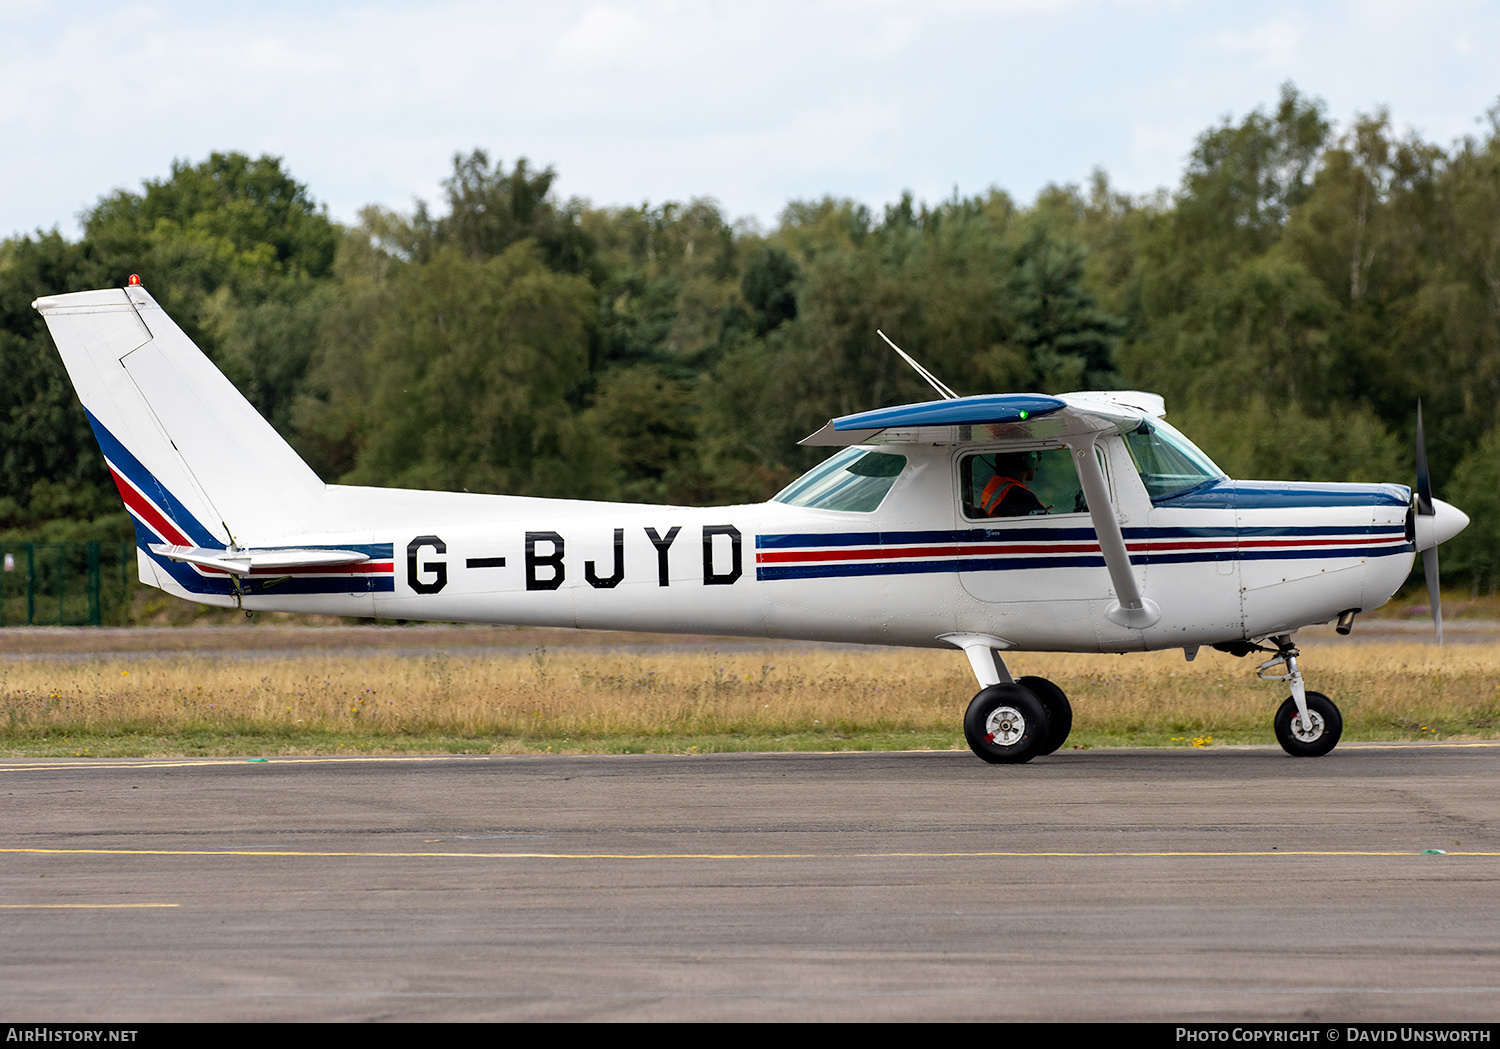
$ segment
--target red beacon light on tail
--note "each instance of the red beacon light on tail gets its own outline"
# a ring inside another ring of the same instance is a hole
[[[128,279],[128,284],[131,286],[141,286],[141,277],[137,274],[131,274]]]

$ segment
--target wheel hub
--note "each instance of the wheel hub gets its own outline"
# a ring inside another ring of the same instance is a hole
[[[1000,706],[990,713],[985,722],[986,738],[989,742],[1002,746],[1012,746],[1025,736],[1026,726],[1024,716],[1016,708],[1009,706]]]
[[[1303,743],[1312,743],[1321,738],[1324,732],[1325,726],[1322,716],[1313,710],[1309,709],[1306,723],[1300,714],[1294,716],[1291,722],[1290,731],[1294,738]]]

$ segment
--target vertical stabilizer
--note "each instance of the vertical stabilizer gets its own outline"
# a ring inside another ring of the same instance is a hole
[[[325,485],[141,287],[132,287],[41,298],[33,304],[44,316],[128,509],[135,518],[143,551],[148,542],[220,548],[321,530],[325,517]]]

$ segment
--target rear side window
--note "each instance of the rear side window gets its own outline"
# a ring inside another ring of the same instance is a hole
[[[1013,452],[994,451],[964,456],[960,461],[960,485],[964,515],[971,519],[1053,515],[1087,512],[1087,504],[1069,451],[1064,448]]]
[[[835,455],[794,482],[774,497],[774,501],[790,505],[838,511],[869,512],[876,510],[907,464],[904,456],[849,447]]]

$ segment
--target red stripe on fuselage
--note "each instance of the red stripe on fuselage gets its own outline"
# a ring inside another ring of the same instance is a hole
[[[350,565],[316,566],[292,566],[284,568],[266,568],[252,569],[250,574],[258,576],[269,575],[273,576],[296,575],[347,574],[380,574],[393,572],[394,561],[372,561]]]
[[[1032,554],[1057,555],[1098,553],[1101,549],[1095,541],[1058,541],[1038,544],[1004,544],[898,547],[839,548],[816,550],[758,552],[756,558],[757,564],[798,563],[910,558],[959,557]],[[1176,551],[1233,551],[1237,549],[1350,546],[1350,556],[1358,556],[1358,547],[1405,543],[1405,537],[1400,535],[1388,537],[1366,537],[1315,539],[1267,539],[1235,541],[1222,539],[1194,541],[1139,540],[1127,544],[1128,552],[1141,554]]]
[[[848,548],[827,550],[762,552],[757,554],[757,564],[811,561],[856,560],[966,556],[992,554],[1053,553],[1057,554],[1098,552],[1098,543],[1082,543],[1016,544],[976,546],[972,545],[875,548]]]

